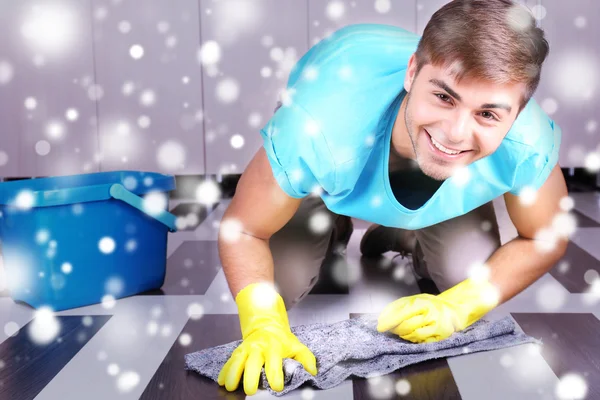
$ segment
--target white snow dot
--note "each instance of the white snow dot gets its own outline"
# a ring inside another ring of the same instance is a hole
[[[558,235],[564,238],[570,238],[577,229],[577,221],[574,215],[570,213],[566,212],[558,212],[554,217],[552,221],[552,227],[556,233]]]
[[[119,296],[123,291],[125,284],[122,278],[118,276],[112,276],[106,281],[105,286],[105,292],[109,294],[111,294],[115,296]]]
[[[172,48],[176,46],[177,42],[177,37],[174,35],[170,35],[165,41],[165,45],[170,48]]]
[[[107,369],[107,373],[111,376],[115,376],[119,373],[120,369],[118,365],[114,363],[112,363],[108,365]]]
[[[153,90],[144,90],[141,94],[139,100],[141,105],[148,107],[154,105],[156,101],[156,96]]]
[[[577,400],[586,398],[588,391],[588,387],[586,382],[583,377],[578,374],[574,373],[567,373],[561,377],[555,388],[555,393],[558,398],[562,400]]]
[[[227,218],[220,223],[219,230],[219,237],[225,241],[230,243],[239,241],[243,230],[243,226],[238,219],[231,218]]]
[[[238,83],[233,78],[227,78],[222,80],[217,84],[216,89],[216,95],[218,100],[224,103],[231,103],[238,99],[240,89]]]
[[[143,205],[144,211],[150,215],[155,216],[161,214],[167,207],[168,199],[165,193],[157,191],[152,191],[144,196]]]
[[[101,302],[103,308],[108,309],[113,309],[116,304],[116,299],[111,295],[106,295],[102,297]]]
[[[124,83],[121,90],[122,90],[122,94],[125,96],[128,96],[132,94],[134,90],[134,84],[131,82],[128,81]]]
[[[244,143],[244,137],[238,134],[231,136],[230,142],[231,146],[236,149],[243,147]]]
[[[99,242],[99,248],[101,252],[105,254],[109,254],[113,252],[115,248],[115,241],[110,237],[103,237]]]
[[[161,334],[163,337],[167,337],[171,335],[172,333],[173,328],[172,327],[170,324],[164,324],[161,330]]]
[[[258,128],[260,125],[262,121],[262,117],[260,113],[256,112],[254,112],[249,115],[248,122],[249,125],[254,128]]]
[[[375,10],[379,13],[384,14],[389,12],[391,8],[391,1],[389,0],[376,0],[375,3]]]
[[[600,275],[597,270],[592,269],[588,269],[584,274],[584,278],[585,282],[591,285],[598,279],[600,279]]]
[[[586,155],[584,162],[584,165],[587,171],[594,174],[600,171],[600,152],[596,151],[592,151]]]
[[[550,227],[551,228],[543,228],[538,230],[535,235],[534,240],[535,238],[534,244],[537,251],[541,253],[547,253],[553,251],[556,247],[558,239],[558,235],[556,231]]]
[[[586,123],[586,129],[589,133],[594,132],[597,128],[597,121],[593,120],[591,120]]]
[[[341,1],[336,0],[334,1],[330,1],[327,6],[326,9],[326,14],[328,18],[334,21],[336,21],[343,17],[345,12],[345,6],[343,2]]]
[[[169,140],[161,144],[157,152],[157,161],[161,167],[166,170],[173,171],[183,167],[186,159],[186,151],[184,146],[180,143],[173,140]]]
[[[320,233],[324,233],[331,225],[331,218],[327,213],[323,212],[316,212],[310,216],[309,221],[309,226],[312,232],[319,234]]]
[[[261,45],[265,47],[269,47],[273,45],[274,44],[274,40],[272,36],[266,35],[261,38]]]
[[[130,55],[133,59],[140,59],[144,54],[144,50],[142,46],[137,44],[132,46],[131,46],[129,51]]]
[[[410,393],[411,387],[410,382],[406,379],[403,378],[398,380],[395,386],[396,393],[402,396],[405,396]]]
[[[123,184],[126,189],[130,191],[132,191],[136,189],[138,183],[136,178],[132,176],[127,176],[127,177],[123,179]]]
[[[90,100],[94,101],[98,101],[99,100],[103,97],[104,93],[102,86],[101,86],[97,84],[92,84],[94,85],[90,85],[87,92],[88,92],[88,96]]]
[[[598,72],[598,64],[592,53],[588,52],[582,52],[575,48],[570,48],[564,50],[559,56],[556,61],[550,68],[549,74],[554,90],[560,91],[561,95],[561,103],[577,107],[580,104],[587,104],[591,101],[600,79]],[[565,75],[571,77],[570,79],[564,79]]]
[[[272,69],[269,67],[265,67],[267,66],[263,67],[262,67],[260,72],[262,77],[265,78],[267,78],[271,76],[272,74]]]
[[[11,64],[6,61],[0,61],[0,85],[4,85],[10,82],[12,79],[14,75],[14,70]]]
[[[534,187],[529,186],[525,186],[519,193],[519,199],[521,204],[525,206],[529,206],[534,204],[537,198],[537,192]]]
[[[536,301],[539,306],[544,310],[548,312],[553,312],[558,310],[562,307],[566,300],[566,296],[564,288],[559,284],[553,282],[544,284],[536,291]]]
[[[108,10],[104,7],[97,7],[94,11],[94,15],[97,20],[100,21],[104,20],[107,16],[108,14]]]
[[[11,322],[6,323],[4,327],[4,331],[5,335],[9,337],[16,336],[18,333],[20,329],[18,324],[13,321],[9,321]]]
[[[305,80],[311,81],[315,80],[318,76],[318,69],[313,66],[307,66],[303,72],[303,76]]]
[[[284,53],[283,50],[279,47],[274,47],[269,51],[270,57],[271,59],[276,62],[282,61],[284,57]]]
[[[573,209],[574,205],[574,200],[568,195],[560,199],[560,207],[562,211],[568,212]]]
[[[182,83],[184,84],[188,84],[190,80],[191,79],[187,76],[183,76],[185,77],[182,77]]]
[[[506,353],[508,354],[503,354],[500,358],[500,363],[503,367],[508,368],[512,367],[514,364],[514,357],[510,354]]]
[[[31,340],[38,344],[47,344],[51,342],[56,338],[60,331],[60,324],[53,312],[49,307],[43,306],[35,311],[33,321],[28,326],[28,332]]]
[[[200,63],[205,66],[217,64],[221,58],[221,47],[217,42],[213,40],[209,40],[204,43],[199,51],[197,56]]]
[[[531,10],[536,20],[541,20],[545,18],[546,14],[546,10],[544,6],[540,5],[534,5],[531,9]]]
[[[35,109],[37,106],[37,101],[36,99],[32,97],[29,97],[25,99],[24,106],[25,104],[26,109],[31,110]]]
[[[36,242],[39,244],[43,244],[48,241],[49,237],[49,233],[48,231],[44,229],[40,229],[36,234]]]
[[[82,324],[87,327],[90,327],[93,323],[93,318],[90,316],[84,316],[82,319]]]
[[[150,118],[146,115],[143,115],[139,117],[137,123],[138,121],[138,126],[139,126],[144,129],[149,127],[151,123],[151,122]]]
[[[70,263],[66,262],[64,263],[63,263],[61,267],[61,271],[65,274],[70,274],[72,271],[72,266]]]
[[[0,149],[0,167],[3,166],[5,166],[8,162],[9,158],[7,153],[5,151],[1,151]]]
[[[167,32],[168,31],[170,27],[168,22],[164,21],[160,21],[159,23],[158,21],[157,27],[158,31],[163,34]]]
[[[151,321],[147,324],[146,331],[149,336],[156,336],[158,332],[159,327],[157,322],[155,321]]]
[[[49,154],[50,150],[51,150],[51,146],[49,142],[45,140],[41,140],[36,143],[35,148],[37,154],[41,156],[45,156],[45,155]]]
[[[231,294],[228,292],[221,294],[220,299],[223,302],[227,302],[231,300]]]
[[[79,114],[77,110],[74,108],[68,108],[65,114],[66,119],[70,121],[74,121],[78,119]]]
[[[308,120],[306,124],[305,125],[305,132],[310,136],[312,136],[316,135],[320,132],[320,128],[317,122],[313,120]]]
[[[546,99],[542,100],[541,105],[542,109],[548,114],[550,115],[554,114],[557,110],[558,108],[558,104],[556,100],[552,98],[544,98]]]
[[[210,179],[206,179],[199,185],[195,192],[196,198],[201,204],[211,205],[219,201],[221,197],[221,192],[219,187],[214,181]]]
[[[582,29],[583,27],[584,29],[587,24],[587,21],[585,17],[583,16],[579,16],[574,19],[574,23],[576,27]]]
[[[46,132],[48,136],[52,139],[59,139],[63,137],[65,132],[65,128],[63,124],[59,122],[55,121],[51,121],[46,127]]]
[[[182,333],[179,338],[179,343],[183,346],[185,347],[190,345],[192,341],[192,338],[190,334],[186,333]]]
[[[465,186],[470,181],[471,175],[469,170],[467,166],[463,166],[455,169],[453,173],[452,178],[454,182],[457,186]]]
[[[377,207],[381,205],[382,203],[382,199],[380,195],[374,195],[371,200],[370,205],[373,207]]]
[[[119,23],[118,28],[121,33],[126,34],[130,32],[131,28],[131,23],[128,21],[124,20]]]
[[[32,192],[28,190],[22,190],[17,196],[15,202],[16,207],[23,210],[27,210],[33,207],[34,206],[35,198],[33,192]]]
[[[187,308],[187,313],[190,319],[197,320],[201,318],[204,314],[204,307],[199,303],[191,303]]]
[[[126,251],[129,252],[133,252],[137,248],[137,244],[136,240],[132,239],[131,239],[126,242]]]
[[[310,387],[306,387],[301,390],[301,399],[304,400],[312,400],[314,397],[315,396],[314,391],[315,390]]]
[[[561,274],[565,274],[569,270],[570,266],[568,261],[564,261],[564,260],[560,262],[558,266],[558,270]]]

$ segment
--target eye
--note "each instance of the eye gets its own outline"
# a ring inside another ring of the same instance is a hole
[[[487,111],[483,111],[485,112],[482,112],[482,115],[486,114],[490,116],[490,118],[484,116],[485,119],[490,120],[497,120],[497,118],[495,118],[494,114]]]
[[[446,103],[450,103],[450,101],[443,100],[446,99],[450,100],[450,97],[444,94],[439,93],[434,95],[436,95],[436,97],[437,97],[442,100],[442,101]],[[441,97],[439,96],[443,96],[443,98]]]

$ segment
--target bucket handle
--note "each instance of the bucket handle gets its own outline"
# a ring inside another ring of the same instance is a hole
[[[176,216],[166,210],[162,210],[158,213],[154,213],[150,214],[143,206],[143,199],[128,190],[121,184],[114,184],[110,186],[110,195],[114,198],[122,201],[154,218],[168,227],[170,232],[176,232],[177,230],[175,220],[176,222]]]

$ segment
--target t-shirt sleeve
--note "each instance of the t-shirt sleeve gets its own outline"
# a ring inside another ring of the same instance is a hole
[[[327,192],[333,192],[335,181],[335,164],[329,148],[317,121],[299,104],[293,102],[279,107],[268,122],[260,132],[263,139],[263,144],[275,178],[279,185],[289,196],[296,198],[302,198],[321,189]]]
[[[511,194],[517,195],[526,187],[536,190],[540,189],[546,181],[551,172],[558,162],[560,146],[562,134],[561,128],[552,120],[549,117],[545,123],[541,124],[541,132],[539,132],[539,142],[532,147],[536,149],[517,167],[515,183],[510,191]]]

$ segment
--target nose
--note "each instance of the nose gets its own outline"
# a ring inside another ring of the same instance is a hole
[[[471,119],[468,112],[463,112],[457,111],[454,115],[454,120],[450,122],[450,126],[446,133],[446,137],[449,142],[448,145],[455,145],[458,147],[463,144],[467,141],[470,134],[470,123]]]

